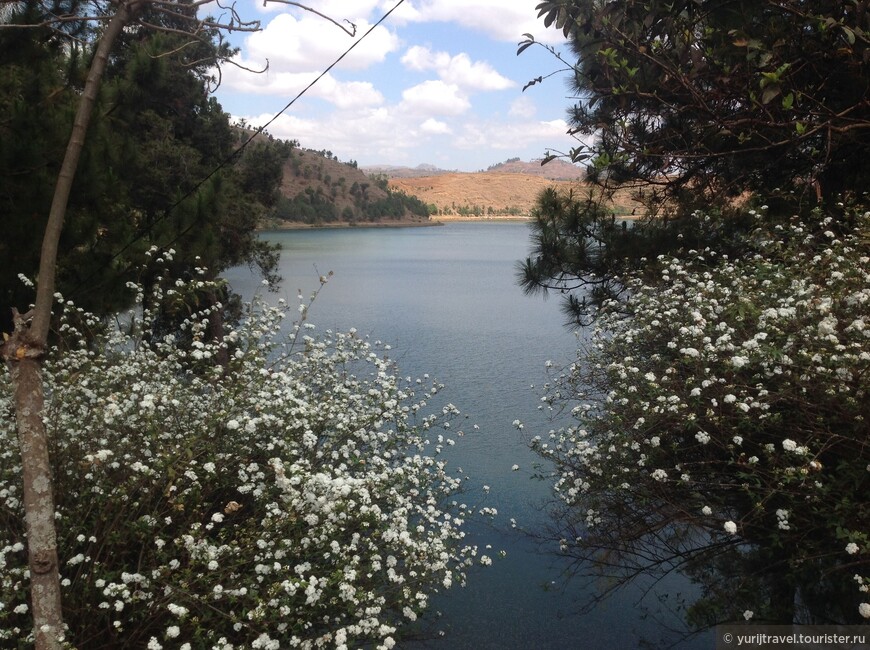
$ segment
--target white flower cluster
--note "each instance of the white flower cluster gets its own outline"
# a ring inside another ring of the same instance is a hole
[[[102,646],[122,646],[128,632],[150,647],[253,648],[392,647],[403,629],[425,610],[432,593],[464,582],[468,567],[490,563],[464,542],[463,523],[473,513],[450,504],[461,483],[423,436],[457,412],[452,405],[424,418],[425,401],[413,397],[418,388],[427,400],[442,387],[398,379],[373,345],[354,334],[327,333],[320,339],[305,337],[292,348],[280,334],[288,309],[255,305],[240,328],[215,341],[208,338],[213,308],[183,319],[175,334],[112,332],[99,342],[78,333],[100,323],[68,304],[61,327],[65,352],[47,363],[47,424],[52,446],[65,614],[71,638]],[[0,379],[0,640],[16,643],[30,631],[20,480],[20,461],[7,370]],[[185,292],[181,282],[151,304]],[[141,311],[135,322],[151,322],[155,315]]]
[[[839,238],[831,238],[798,222],[776,228],[760,227],[753,241],[756,251],[740,261],[728,259],[712,250],[689,251],[681,258],[660,258],[661,280],[624,279],[629,301],[606,305],[590,344],[578,353],[578,360],[552,382],[545,400],[554,406],[573,406],[574,424],[533,440],[532,448],[555,465],[555,492],[564,509],[575,511],[568,519],[585,523],[579,532],[588,550],[601,538],[601,548],[612,550],[616,539],[626,553],[668,530],[703,547],[704,540],[787,549],[794,555],[776,554],[784,563],[817,562],[823,557],[834,572],[870,562],[863,545],[851,544],[844,559],[842,538],[867,539],[870,526],[858,486],[865,485],[870,449],[867,445],[870,394],[870,213],[850,215],[851,221],[838,225]]]

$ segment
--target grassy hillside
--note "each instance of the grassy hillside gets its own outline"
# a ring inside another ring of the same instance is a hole
[[[417,199],[389,186],[385,177],[370,176],[356,166],[356,162],[342,163],[329,151],[318,152],[296,147],[291,152],[284,166],[279,199],[267,226],[274,227],[297,224],[318,225],[361,225],[373,223],[416,223],[428,221],[427,207]]]
[[[390,178],[389,183],[390,187],[417,197],[428,206],[433,218],[440,219],[481,217],[514,217],[527,216],[534,206],[538,196],[543,189],[553,186],[583,192],[582,181],[556,181],[535,175],[488,171],[475,173],[446,173],[435,176],[410,178]],[[619,194],[612,210],[618,215],[630,215],[638,210],[637,204],[631,201],[627,193]]]

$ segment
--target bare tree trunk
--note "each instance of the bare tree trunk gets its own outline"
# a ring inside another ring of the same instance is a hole
[[[15,405],[23,472],[23,495],[31,585],[31,605],[37,650],[54,650],[60,647],[59,638],[64,634],[62,613],[51,467],[43,418],[44,396],[42,373],[42,360],[47,346],[55,284],[58,247],[70,193],[83,145],[111,48],[124,27],[145,0],[130,0],[120,3],[99,41],[79,104],[63,162],[59,174],[42,245],[35,306],[30,323],[27,316],[15,314],[16,326],[13,334],[3,347],[3,356],[10,365],[15,394]]]

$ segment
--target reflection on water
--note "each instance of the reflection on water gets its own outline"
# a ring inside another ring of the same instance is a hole
[[[472,571],[466,589],[455,588],[433,601],[433,607],[444,614],[435,623],[435,639],[403,646],[460,649],[636,648],[643,636],[656,641],[662,632],[656,620],[644,617],[644,606],[655,607],[656,598],[637,589],[624,592],[583,617],[575,614],[577,599],[597,587],[593,584],[562,583],[560,576],[566,567],[528,538],[511,529],[511,518],[526,530],[540,530],[548,523],[541,506],[548,495],[546,484],[530,479],[537,458],[526,448],[526,436],[543,435],[554,425],[539,408],[540,386],[546,382],[545,361],[570,362],[576,350],[577,336],[564,327],[558,300],[524,296],[515,281],[514,264],[528,253],[528,227],[521,223],[454,223],[442,227],[272,232],[263,236],[282,245],[280,274],[284,279],[280,293],[264,295],[268,301],[283,297],[293,304],[299,289],[306,296],[319,286],[318,277],[332,270],[334,275],[315,302],[308,319],[320,329],[356,330],[390,344],[402,376],[428,374],[448,385],[442,395],[464,412],[453,428],[465,433],[450,451],[450,461],[471,476],[465,502],[498,507],[496,528],[477,524],[469,530],[475,544],[493,546],[486,553],[494,557],[501,549],[508,553],[489,568]],[[236,291],[249,298],[260,285],[247,269],[233,269],[224,274]],[[697,639],[681,648],[708,647],[710,641]],[[519,433],[512,423],[517,418],[525,424]],[[490,494],[483,494],[482,485],[491,486]]]

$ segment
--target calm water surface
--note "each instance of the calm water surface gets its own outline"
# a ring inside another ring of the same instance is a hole
[[[557,299],[524,296],[515,281],[515,264],[528,252],[528,226],[522,223],[454,223],[442,227],[271,232],[263,236],[281,245],[282,291],[264,296],[273,302],[282,296],[294,305],[299,288],[306,296],[319,286],[318,275],[335,273],[314,304],[308,319],[321,331],[355,329],[391,345],[402,376],[428,374],[447,385],[443,395],[464,413],[454,427],[466,433],[450,451],[450,461],[471,476],[464,502],[498,507],[495,528],[476,523],[469,531],[472,541],[494,557],[502,549],[508,553],[489,568],[472,570],[467,588],[454,588],[432,603],[442,616],[434,621],[435,639],[405,644],[405,648],[490,649],[637,648],[644,637],[656,646],[661,633],[659,624],[644,615],[644,606],[655,607],[656,599],[637,590],[624,592],[585,616],[576,615],[576,601],[597,586],[559,580],[565,565],[526,536],[511,529],[510,518],[527,530],[541,530],[547,522],[541,506],[548,495],[547,485],[529,478],[537,458],[527,450],[527,437],[545,433],[554,426],[538,408],[542,385],[546,380],[545,361],[571,362],[577,343],[576,335],[564,327]],[[247,269],[233,269],[224,274],[235,290],[249,298],[260,284]],[[709,647],[698,639],[680,648]],[[526,425],[521,433],[511,424],[516,418]]]

